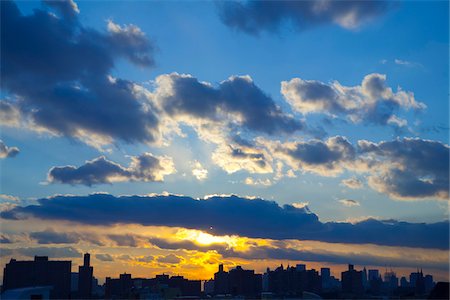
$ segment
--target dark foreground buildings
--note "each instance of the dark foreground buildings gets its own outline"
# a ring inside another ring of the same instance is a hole
[[[308,270],[304,264],[284,268],[283,265],[273,270],[268,269],[265,274],[257,274],[252,270],[246,270],[239,266],[225,272],[223,265],[219,265],[219,270],[214,274],[214,278],[204,282],[203,289],[201,280],[190,280],[180,276],[158,275],[154,278],[133,278],[131,274],[124,273],[117,278],[107,277],[103,286],[99,286],[97,280],[93,275],[94,269],[90,264],[90,255],[85,253],[83,265],[79,266],[78,273],[71,273],[71,261],[51,261],[46,257],[37,255],[33,261],[17,261],[13,259],[5,265],[1,299],[165,299],[289,299],[313,298],[336,299],[427,299],[448,299],[448,282],[434,283],[432,275],[424,275],[422,270],[411,273],[409,278],[403,277],[399,279],[393,270],[385,271],[383,278],[378,270],[357,270],[350,264],[348,270],[341,273],[341,280],[332,276],[330,268],[321,268],[320,273],[313,269]]]
[[[92,297],[93,279],[93,268],[90,264],[90,255],[91,254],[88,253],[84,254],[84,264],[81,266],[79,266],[78,279],[78,294],[77,296],[82,299],[89,299]]]
[[[113,279],[109,277],[106,278],[105,287],[105,299],[170,299],[183,297],[198,298],[201,296],[201,280],[189,280],[181,276],[175,276],[169,277],[169,275],[158,275],[154,278],[149,279],[145,278],[132,278],[131,274],[123,273],[117,278]]]
[[[257,298],[261,294],[262,288],[262,274],[255,274],[254,270],[244,270],[242,267],[238,266],[234,269],[230,270],[229,272],[225,272],[221,263],[218,271],[214,276],[214,293],[217,295],[222,295],[243,296],[247,298]]]
[[[71,280],[71,261],[49,261],[47,256],[35,256],[34,261],[17,261],[14,259],[7,263],[4,269],[2,292],[9,290],[42,286],[40,287],[50,286],[52,287],[50,291],[50,298],[57,299],[66,299],[70,298]]]

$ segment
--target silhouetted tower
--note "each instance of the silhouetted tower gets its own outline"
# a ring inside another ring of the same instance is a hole
[[[90,266],[90,255],[91,254],[88,253],[84,254],[84,262],[83,266],[79,266],[79,277],[78,286],[79,298],[86,299],[90,299],[92,295],[92,291],[93,271],[93,267]]]

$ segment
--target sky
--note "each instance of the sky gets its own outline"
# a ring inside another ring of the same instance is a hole
[[[72,259],[75,265],[81,262],[81,252],[92,252],[96,277],[115,276],[125,271],[141,276],[165,272],[197,279],[209,279],[222,261],[228,268],[239,265],[262,272],[269,265],[304,263],[309,267],[331,266],[337,276],[347,263],[381,269],[392,267],[402,276],[421,267],[439,279],[448,281],[449,261],[449,105],[448,98],[449,76],[449,9],[447,1],[322,1],[235,2],[191,1],[71,1],[1,1],[0,182],[2,266],[12,257],[28,259],[36,254]]]

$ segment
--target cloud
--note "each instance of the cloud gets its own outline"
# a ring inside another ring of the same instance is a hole
[[[131,156],[131,162],[128,167],[124,167],[119,164],[108,160],[103,156],[94,159],[79,167],[71,166],[55,167],[51,168],[48,174],[48,181],[52,183],[79,184],[90,186],[97,184],[130,181],[159,182],[163,181],[165,176],[175,173],[174,163],[171,158],[164,156],[155,156],[150,153],[145,153],[139,156]]]
[[[394,198],[402,200],[414,199],[433,198],[448,200],[449,196],[449,146],[437,141],[424,140],[417,138],[406,138],[376,143],[365,141],[359,141],[358,146],[361,153],[367,155],[365,159],[372,165],[372,171],[368,179],[369,186],[379,192],[385,193]]]
[[[145,256],[137,257],[134,259],[138,262],[146,263],[150,263],[150,262],[154,261],[154,257],[150,255],[151,256]]]
[[[56,232],[50,229],[49,230],[38,232],[33,232],[29,234],[30,238],[37,241],[40,244],[67,244],[78,243],[81,239],[79,234],[75,233],[70,233]]]
[[[15,104],[11,103],[8,102],[4,100],[0,100],[0,125],[10,126],[12,127],[16,127],[20,126],[21,114],[19,109]]]
[[[253,145],[251,146],[241,145],[231,142],[231,143],[219,145],[212,155],[212,160],[219,166],[229,174],[231,174],[241,170],[245,170],[251,173],[257,173],[264,174],[273,172],[272,163],[272,158],[268,151]]]
[[[205,251],[214,250],[220,252],[224,252],[228,247],[228,245],[224,243],[213,243],[206,245],[197,244],[189,240],[173,241],[169,241],[165,239],[157,238],[150,238],[149,240],[152,245],[156,246],[161,249],[176,250],[181,249],[188,250]]]
[[[72,247],[31,247],[27,248],[17,248],[12,250],[21,255],[30,257],[39,256],[46,256],[54,258],[70,258],[81,257],[83,254],[76,249]]]
[[[192,174],[197,180],[201,181],[207,179],[208,175],[208,170],[204,168],[203,168],[202,164],[198,161],[196,161],[193,163]]]
[[[4,194],[0,194],[0,199],[13,202],[18,202],[21,200],[18,197],[10,195]]]
[[[46,5],[55,9],[66,19],[75,19],[80,12],[77,5],[73,0],[57,1],[48,0],[44,0],[43,3],[47,4]]]
[[[58,232],[51,229],[47,229],[43,231],[33,232],[29,233],[29,238],[35,241],[39,244],[71,244],[78,243],[82,241],[88,242],[88,243],[100,246],[104,245],[100,238],[96,235],[92,233],[86,232]]]
[[[294,110],[303,114],[316,113],[327,114],[333,116],[339,116],[348,119],[354,123],[364,123],[369,124],[402,126],[406,125],[405,120],[399,118],[395,113],[401,109],[406,110],[421,110],[426,108],[425,104],[415,100],[413,93],[404,91],[399,88],[396,92],[386,85],[386,75],[374,73],[365,76],[361,84],[353,87],[347,87],[342,85],[336,81],[328,84],[313,80],[304,80],[300,78],[294,78],[289,81],[282,81],[281,92]]]
[[[177,256],[173,254],[169,254],[165,256],[159,256],[157,259],[158,262],[163,263],[172,264],[176,264],[182,261],[181,257]]]
[[[399,59],[394,59],[394,63],[398,65],[409,67],[421,67],[423,66],[419,63],[405,60]]]
[[[247,177],[244,181],[244,183],[247,185],[258,186],[271,186],[272,184],[271,180],[269,179],[256,179],[251,177]]]
[[[349,199],[342,199],[338,201],[344,206],[349,207],[360,206],[360,203],[357,201]]]
[[[344,179],[341,182],[341,184],[349,188],[354,189],[360,189],[364,186],[363,185],[362,181],[355,177],[350,177],[352,178]]]
[[[200,81],[192,76],[185,74],[172,73],[158,76],[156,80],[156,89],[151,96],[158,106],[170,116],[188,124],[193,124],[201,120],[211,122],[223,122],[229,126],[233,124],[241,126],[249,130],[269,134],[292,133],[305,127],[301,122],[285,114],[275,103],[272,98],[267,95],[257,86],[249,76],[231,76],[216,87],[209,83]]]
[[[3,158],[9,158],[14,157],[20,152],[18,147],[8,147],[1,139],[0,141],[0,159]]]
[[[125,234],[121,235],[117,234],[111,234],[107,236],[109,237],[108,238],[112,240],[116,243],[117,246],[136,247],[137,247],[139,243],[138,238],[130,234]]]
[[[13,241],[9,236],[4,234],[0,234],[0,243],[3,244],[9,244],[13,243]]]
[[[276,32],[283,26],[287,24],[298,30],[302,30],[321,25],[334,24],[347,29],[354,29],[359,27],[365,23],[383,14],[388,10],[389,6],[388,1],[334,1],[330,0],[320,1],[232,1],[220,2],[218,6],[221,19],[225,25],[244,32],[248,34],[257,35],[263,31]]]
[[[114,259],[110,254],[106,254],[98,253],[100,254],[95,254],[95,258],[101,261],[106,262],[110,262],[114,261]]]
[[[292,142],[284,143],[264,141],[267,147],[271,148],[275,157],[283,161],[295,170],[300,170],[326,176],[335,176],[346,170],[359,173],[366,173],[369,187],[379,192],[384,193],[393,198],[403,200],[437,199],[448,200],[449,180],[449,146],[438,141],[425,140],[418,138],[405,138],[377,143],[370,142],[365,140],[360,140],[355,148],[345,137],[337,136],[324,141],[314,140],[302,142]],[[354,188],[362,188],[362,183],[356,178],[344,179],[342,184]]]
[[[153,109],[149,103],[138,98],[135,91],[135,83],[110,76],[117,59],[124,58],[142,67],[151,67],[153,63],[154,44],[134,25],[120,26],[109,21],[107,31],[99,31],[83,26],[78,18],[78,9],[74,1],[44,1],[49,9],[53,9],[55,13],[51,13],[48,9],[35,9],[31,15],[23,15],[12,1],[1,1],[1,50],[2,80],[1,87],[10,97],[2,102],[0,109],[2,116],[7,110],[15,112],[16,116],[7,120],[6,124],[18,126],[17,117],[22,117],[21,122],[31,129],[80,139],[89,144],[97,146],[109,143],[117,139],[128,143],[139,142],[155,142],[158,138],[158,128],[159,122]]]
[[[140,224],[146,226],[162,226],[179,227],[209,231],[214,228],[213,235],[236,235],[255,238],[314,240],[327,242],[363,244],[367,243],[381,245],[413,247],[448,249],[449,241],[449,221],[428,224],[403,222],[392,220],[387,221],[370,219],[355,223],[320,222],[318,217],[305,208],[297,208],[292,205],[279,206],[276,202],[257,199],[248,199],[235,196],[226,197],[216,196],[198,200],[188,197],[170,195],[166,196],[128,196],[116,197],[106,194],[94,194],[87,196],[58,196],[38,200],[39,204],[22,207],[17,206],[1,213],[1,217],[8,219],[23,219],[31,217],[53,220],[65,220],[94,225],[131,224]]]
[[[353,146],[345,137],[339,136],[331,137],[325,141],[313,140],[302,142],[291,142],[276,145],[274,150],[277,156],[282,159],[294,170],[301,170],[310,172],[325,176],[335,176],[341,172],[356,160],[357,154]]]

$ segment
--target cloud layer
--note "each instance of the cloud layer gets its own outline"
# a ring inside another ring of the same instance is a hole
[[[282,112],[275,102],[258,87],[249,76],[232,76],[215,87],[210,83],[202,82],[190,75],[173,73],[158,76],[156,80],[157,87],[152,96],[153,100],[171,117],[190,124],[195,123],[194,119],[205,121],[225,122],[225,124],[235,123],[249,130],[268,134],[291,133],[303,128],[303,124]]]
[[[434,199],[449,200],[449,146],[437,141],[425,140],[418,138],[405,138],[377,143],[361,140],[354,146],[343,136],[331,137],[325,141],[315,140],[300,142],[277,143],[264,141],[267,147],[271,148],[275,157],[281,160],[295,170],[313,173],[323,176],[336,176],[347,170],[366,175],[369,187],[379,192],[384,193],[396,199],[404,200],[413,199]],[[361,188],[363,184],[358,178],[344,179],[343,184],[351,188]]]
[[[140,29],[132,25],[120,26],[110,21],[106,32],[101,32],[83,26],[78,18],[78,10],[76,4],[71,1],[52,1],[44,2],[48,9],[35,9],[31,15],[22,15],[16,4],[10,1],[1,1],[1,22],[2,30],[1,41],[2,89],[10,94],[9,100],[2,100],[1,110],[15,111],[29,127],[50,132],[54,134],[79,138],[91,143],[105,143],[117,139],[127,142],[151,142],[156,140],[158,120],[150,105],[140,102],[134,92],[134,83],[126,80],[111,77],[110,73],[117,59],[124,58],[139,66],[148,67],[153,66],[153,44]],[[12,125],[18,121],[10,120],[8,125]]]
[[[342,2],[329,0],[321,1],[227,1],[219,3],[219,13],[222,20],[227,26],[244,32],[249,34],[256,35],[263,31],[275,32],[284,25],[291,25],[298,30],[303,30],[312,27],[327,24],[335,24],[344,28],[353,29],[358,27],[376,17],[386,12],[390,5],[385,1],[346,1]]]
[[[79,167],[70,166],[56,167],[51,168],[48,174],[48,181],[52,183],[61,183],[74,185],[79,184],[90,186],[97,184],[130,181],[159,182],[163,181],[164,177],[175,172],[174,164],[171,158],[164,156],[155,156],[150,153],[145,153],[139,156],[131,156],[131,162],[128,167],[124,167],[101,156],[90,161]]]
[[[31,217],[53,220],[65,220],[94,225],[133,224],[180,227],[210,231],[212,226],[215,235],[235,234],[241,236],[257,238],[314,240],[339,243],[372,244],[397,246],[448,249],[449,239],[449,226],[448,221],[430,224],[401,222],[393,220],[385,221],[370,219],[356,223],[323,223],[319,221],[318,216],[312,213],[306,208],[297,208],[291,205],[280,206],[274,202],[257,199],[248,199],[235,196],[227,197],[216,196],[206,199],[196,200],[189,197],[175,196],[145,196],[116,197],[106,194],[96,194],[87,196],[60,196],[39,200],[39,204],[22,207],[17,206],[1,213],[4,219],[21,219]]]
[[[439,198],[447,201],[449,197],[449,147],[441,142],[418,139],[404,139],[375,143],[364,141],[359,141],[358,145],[360,152],[367,155],[368,159],[373,167],[373,171],[368,180],[369,186],[380,192],[385,193],[394,198],[403,199]]]
[[[361,122],[382,125],[387,125],[389,124],[401,127],[406,125],[405,120],[399,118],[396,114],[400,109],[407,110],[413,109],[418,111],[427,107],[424,104],[415,100],[413,93],[401,90],[400,88],[395,92],[386,85],[386,75],[374,73],[365,76],[360,85],[349,87],[344,86],[336,81],[329,84],[313,80],[304,80],[300,78],[294,78],[289,81],[282,81],[281,93],[291,105],[293,109],[303,114],[314,113],[319,113],[342,117],[356,123]]]

